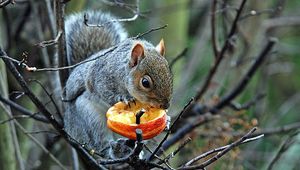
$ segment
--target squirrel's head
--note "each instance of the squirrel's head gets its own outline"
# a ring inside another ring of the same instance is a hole
[[[173,83],[172,74],[167,61],[164,56],[165,54],[165,49],[164,42],[162,39],[159,44],[155,47],[150,44],[144,41],[136,41],[133,45],[131,51],[129,64],[130,72],[129,71],[130,77],[127,84],[129,93],[135,98],[141,102],[149,104],[154,107],[158,108],[167,109],[170,104],[171,94],[172,96]]]

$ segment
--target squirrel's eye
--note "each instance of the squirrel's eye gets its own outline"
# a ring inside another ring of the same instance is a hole
[[[150,89],[152,86],[152,81],[150,77],[151,76],[145,75],[141,78],[140,82],[140,86],[141,84],[142,88],[146,89]]]

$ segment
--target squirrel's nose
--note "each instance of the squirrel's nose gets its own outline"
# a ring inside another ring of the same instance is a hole
[[[161,106],[160,104],[160,108],[164,109],[168,109],[170,105],[168,101],[166,102],[164,102]]]

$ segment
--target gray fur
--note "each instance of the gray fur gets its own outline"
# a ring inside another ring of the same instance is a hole
[[[67,17],[65,24],[66,37],[68,56],[68,61],[70,65],[77,63],[87,58],[91,55],[103,49],[106,49],[122,41],[127,38],[127,34],[122,26],[117,22],[110,22],[116,18],[107,13],[103,13],[95,11],[84,11],[86,12],[78,13],[74,14]],[[104,27],[89,27],[84,24],[84,14],[86,14],[88,18],[88,24],[97,25],[101,25]]]
[[[166,60],[155,49],[153,45],[144,40],[126,39],[126,34],[120,24],[116,22],[108,22],[115,19],[107,14],[103,14],[99,12],[87,12],[89,17],[89,23],[96,24],[103,24],[104,28],[94,28],[86,27],[83,23],[83,13],[77,14],[68,17],[66,23],[67,47],[69,60],[72,64],[78,62],[86,58],[95,60],[82,64],[73,69],[67,81],[65,89],[65,98],[72,100],[65,103],[66,107],[66,112],[64,118],[65,128],[71,137],[83,144],[86,144],[88,148],[93,149],[99,152],[105,147],[122,146],[111,142],[114,140],[112,132],[107,129],[105,113],[110,106],[121,100],[126,101],[138,100],[144,103],[148,103],[155,106],[160,106],[169,102],[172,94],[172,76]],[[136,73],[146,74],[153,78],[154,89],[149,94],[143,91],[138,85],[134,83],[136,79]],[[139,60],[137,66],[130,68],[129,63],[131,56],[131,49],[138,43],[143,44],[145,57]],[[106,154],[116,153],[106,157],[120,157],[119,153],[110,151]],[[128,147],[119,149],[128,152]]]

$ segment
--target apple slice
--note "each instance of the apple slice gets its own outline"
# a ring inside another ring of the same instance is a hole
[[[130,103],[130,106],[122,102],[118,102],[108,110],[106,114],[107,120],[107,125],[112,131],[130,139],[136,140],[136,136],[135,129],[141,129],[143,133],[143,138],[144,140],[153,138],[162,132],[166,126],[167,120],[167,115],[165,110],[150,107],[139,102],[134,103]],[[140,124],[136,124],[136,114],[142,110],[145,111],[140,118]]]

